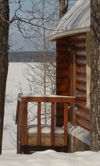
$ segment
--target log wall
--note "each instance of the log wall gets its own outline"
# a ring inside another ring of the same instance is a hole
[[[68,50],[68,44],[69,42],[67,38],[65,38],[57,40],[57,56],[56,63],[57,61],[56,72],[56,94],[58,95],[62,95],[69,96],[70,94],[70,58]],[[56,106],[56,126],[60,126],[61,127],[64,123],[64,105],[59,103]]]
[[[77,100],[75,109],[76,121],[77,124],[89,130],[90,128],[90,110],[86,108],[87,95],[86,94],[86,33],[81,33],[83,34],[79,34],[57,40],[57,66],[56,73],[57,71],[56,80],[56,94],[59,95],[70,95],[71,88],[70,85],[70,62],[70,55],[71,51],[75,50],[76,66],[76,70],[75,83],[76,87],[75,91]],[[58,126],[62,126],[63,124],[63,109],[64,109],[62,104],[57,104],[57,106],[56,111],[57,109],[56,116],[56,125]],[[70,110],[69,111],[70,113]],[[69,116],[70,118],[70,115]]]

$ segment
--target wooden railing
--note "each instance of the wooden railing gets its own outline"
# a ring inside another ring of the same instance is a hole
[[[67,134],[68,116],[68,103],[74,103],[76,102],[76,98],[72,96],[67,96],[49,95],[29,95],[25,96],[22,94],[18,94],[18,98],[17,109],[16,115],[17,133],[17,153],[20,153],[20,149],[21,145],[28,145],[27,130],[28,126],[27,125],[27,118],[28,106],[28,102],[38,102],[38,108],[37,125],[37,145],[40,146],[41,146],[41,102],[51,102],[51,146],[55,146],[55,135],[54,131],[55,123],[55,103],[64,103],[64,146],[67,146]]]

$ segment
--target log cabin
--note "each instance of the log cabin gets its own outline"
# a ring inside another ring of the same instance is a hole
[[[89,137],[90,125],[90,76],[91,72],[90,63],[90,42],[91,38],[90,33],[90,0],[78,0],[76,3],[64,16],[55,26],[49,33],[50,34],[46,36],[48,41],[56,41],[56,96],[46,96],[40,95],[36,96],[23,96],[23,94],[19,94],[18,99],[16,119],[17,129],[17,153],[30,153],[30,151],[43,150],[50,148],[59,151],[63,148],[63,151],[74,152],[76,151],[89,150],[89,143],[83,138]],[[44,133],[41,133],[41,102],[51,102],[51,134],[45,136]],[[28,102],[38,102],[38,110],[37,129],[37,133],[29,133],[27,122],[27,108]],[[56,101],[56,127],[62,127],[64,124],[64,130],[63,134],[57,135],[56,136],[54,126],[55,122],[55,118],[54,117],[55,113],[54,108],[55,108],[54,104]],[[79,132],[76,128],[73,135],[71,131],[71,135],[67,130],[67,126],[69,120],[71,125],[76,126],[76,125],[80,126]],[[79,135],[80,131],[82,132],[81,136],[83,139],[79,140]],[[68,140],[67,137],[67,133],[68,133]]]
[[[47,40],[50,41],[56,41],[56,67],[57,65],[56,72],[56,94],[59,95],[72,96],[76,96],[76,104],[74,104],[74,103],[70,105],[69,114],[69,121],[74,125],[78,125],[85,129],[90,130],[90,77],[91,73],[90,62],[90,42],[91,38],[90,33],[90,0],[78,0],[74,6],[61,18],[53,28],[47,35]],[[56,125],[58,126],[62,126],[63,124],[64,107],[63,104],[57,104],[56,109]]]

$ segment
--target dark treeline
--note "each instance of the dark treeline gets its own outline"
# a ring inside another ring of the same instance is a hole
[[[44,60],[44,56],[42,50],[41,52],[31,51],[18,51],[16,52],[9,52],[9,62],[43,62]],[[47,52],[49,51],[46,52],[47,61],[49,61],[50,60],[51,62],[51,58],[55,63],[56,59],[56,55],[55,52],[51,51]]]

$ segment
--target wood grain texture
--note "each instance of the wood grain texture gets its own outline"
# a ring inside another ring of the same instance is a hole
[[[82,83],[77,83],[77,89],[80,91],[86,91],[86,84]]]
[[[54,131],[55,123],[55,103],[52,103],[51,106],[51,146],[54,146],[55,144],[55,135]]]
[[[76,94],[76,98],[82,100],[86,100],[86,92],[84,91],[78,91]]]
[[[85,74],[86,76],[86,65],[82,66],[84,65],[80,66],[77,65],[77,73],[80,74]]]
[[[86,47],[85,49],[81,48],[83,49],[76,49],[76,55],[78,56],[82,56],[86,57]]]
[[[38,102],[38,112],[37,125],[38,126],[37,129],[37,145],[41,145],[41,104],[42,103]]]
[[[90,121],[87,120],[79,117],[77,117],[77,124],[78,124],[82,127],[86,128],[86,129],[90,130]]]
[[[78,74],[76,77],[76,81],[79,82],[86,83],[86,75],[84,74]]]
[[[21,108],[22,114],[22,118],[21,116],[22,124],[22,145],[27,145],[27,101],[26,103],[22,103],[22,110]],[[20,125],[21,125],[21,124],[20,123]]]
[[[51,135],[50,134],[46,136],[42,136],[41,134],[41,146],[51,146]],[[55,135],[55,141],[54,142],[55,146],[64,146],[64,134],[59,135],[61,136],[57,135],[59,136]],[[29,136],[28,134],[28,146],[37,146],[38,145],[37,142],[37,135],[33,136]]]
[[[90,110],[88,111],[79,107],[76,109],[75,108],[75,113],[77,117],[80,117],[87,120],[90,120]]]
[[[77,57],[76,62],[78,65],[86,65],[86,57]]]
[[[64,103],[64,146],[68,145],[67,144],[67,131],[68,125],[67,127],[68,123],[68,104],[66,103]]]
[[[69,40],[70,42],[75,41],[76,42],[77,41],[81,41],[86,40],[86,33],[79,33],[79,34],[71,36],[70,36]]]
[[[58,39],[57,41],[57,45],[63,45],[61,44],[68,45],[69,43],[69,37],[65,37],[65,38]]]
[[[68,46],[66,45],[58,45],[57,48],[57,52],[66,52],[64,51],[68,52]]]

